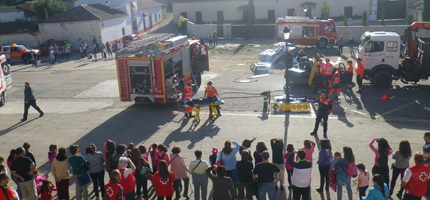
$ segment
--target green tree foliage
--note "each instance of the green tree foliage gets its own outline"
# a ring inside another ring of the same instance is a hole
[[[407,19],[406,25],[411,25],[413,22],[413,15],[409,15],[408,14]]]
[[[206,19],[208,20],[205,20],[205,24],[212,24],[211,20],[210,19]]]
[[[256,20],[255,13],[255,9],[254,0],[248,0],[248,21],[249,25],[255,24],[255,18]]]
[[[67,9],[66,5],[60,0],[36,0],[34,3],[34,9],[37,13],[38,19],[45,19],[45,14],[44,9],[47,9],[48,15],[48,17],[55,15],[62,12],[66,11]]]
[[[0,0],[1,5],[2,4],[9,5],[14,4],[20,1],[21,0]]]
[[[368,24],[368,20],[367,22],[368,16],[366,11],[363,12],[362,21],[362,26],[367,26]]]
[[[343,26],[348,26],[348,22],[347,17],[346,15],[344,18]]]
[[[177,27],[179,32],[181,33],[186,32],[186,26],[187,28],[186,23],[186,19],[182,16],[180,16],[178,20],[178,22]]]
[[[324,18],[327,19],[328,19],[329,15],[329,14],[331,11],[331,9],[325,1],[324,1],[321,6],[321,13],[324,14]]]
[[[430,21],[430,0],[424,0],[423,3],[424,1],[424,5],[422,11],[422,21]]]
[[[385,26],[385,20],[384,22],[385,14],[385,9],[382,9],[381,14],[381,24],[379,24]]]
[[[293,15],[294,16],[298,16],[298,12],[297,14],[296,10],[294,10]]]

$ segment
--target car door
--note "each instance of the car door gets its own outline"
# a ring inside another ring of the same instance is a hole
[[[18,47],[14,46],[13,45],[10,49],[10,55],[11,59],[20,59],[21,57],[21,53]]]
[[[365,69],[370,69],[376,66],[385,62],[385,60],[384,41],[368,41],[366,45],[363,50],[362,57],[363,64]]]

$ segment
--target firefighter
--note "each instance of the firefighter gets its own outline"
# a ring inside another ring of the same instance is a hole
[[[327,91],[324,89],[323,89],[319,91],[320,95],[318,102],[319,108],[318,106],[318,111],[316,119],[314,131],[309,134],[312,135],[316,135],[319,127],[319,124],[322,118],[324,120],[323,124],[324,130],[323,129],[324,134],[324,138],[327,138],[327,125],[328,115],[330,114],[334,107],[331,100],[328,96]]]
[[[348,86],[347,85],[347,90],[351,90],[353,86],[352,80],[353,76],[353,72],[354,68],[352,64],[352,61],[347,61],[348,67],[346,73],[347,82]]]
[[[190,101],[192,101],[192,98],[194,94],[193,91],[192,85],[192,81],[190,80],[188,80],[186,85],[183,90],[183,93],[182,98],[185,102]],[[192,107],[190,108],[186,108],[186,110],[185,117],[189,118],[194,117],[192,114],[193,109]]]
[[[326,63],[322,65],[321,70],[323,75],[324,83],[323,83],[325,87],[331,88],[332,86],[332,80],[333,66],[330,62],[330,59],[328,58],[326,58]]]
[[[320,60],[319,58],[317,68],[315,72],[314,85],[314,92],[315,94],[318,90],[323,89],[323,78],[322,71],[321,69],[324,64],[321,58]]]
[[[333,86],[330,90],[329,92],[330,96],[331,97],[335,100],[339,100],[338,96],[339,96],[341,91],[340,82],[340,76],[341,72],[343,69],[343,67],[339,66],[332,78]],[[336,88],[336,93],[334,93],[334,92]]]
[[[356,77],[356,81],[359,87],[359,91],[358,89],[357,93],[361,93],[364,88],[363,87],[362,80],[364,73],[364,68],[361,58],[357,58],[357,62]]]
[[[306,56],[304,53],[303,49],[300,49],[298,55],[296,56],[297,62],[300,62],[301,57]]]

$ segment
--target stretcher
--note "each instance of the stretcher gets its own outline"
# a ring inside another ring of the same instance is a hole
[[[181,106],[182,107],[186,109],[187,108],[194,108],[195,110],[195,119],[196,123],[199,123],[200,122],[200,118],[199,113],[200,115],[200,109],[203,107],[209,107],[210,109],[210,118],[213,122],[215,120],[218,115],[216,110],[216,106],[219,106],[225,104],[224,100],[223,100],[220,98],[214,101],[210,99],[198,98],[199,99],[194,99],[187,101],[182,101]]]

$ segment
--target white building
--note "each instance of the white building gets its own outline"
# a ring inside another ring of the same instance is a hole
[[[24,11],[16,8],[14,7],[0,7],[0,22],[13,22],[19,20],[24,20],[26,19],[24,13]]]
[[[110,42],[120,39],[124,36],[133,33],[132,26],[130,26],[129,16],[125,12],[111,8],[105,5],[99,4],[95,4],[87,5],[83,4],[59,14],[50,17],[38,23],[39,25],[39,40],[42,42],[52,38],[59,40],[66,39],[71,42],[73,50],[78,50],[82,41],[86,41],[90,42],[94,37],[97,41]]]
[[[165,9],[163,9],[164,5],[157,2],[149,0],[138,0],[137,5],[138,9],[137,14],[138,19],[137,24],[139,29],[138,34],[140,34],[152,28],[160,23],[165,17]]]
[[[248,13],[243,11],[248,9],[248,0],[172,0],[173,16],[176,22],[181,15],[187,18],[192,22],[201,23],[208,19],[214,22],[223,23],[238,22],[238,23],[247,21]],[[256,21],[259,21],[273,23],[275,22],[276,17],[287,16],[292,16],[295,10],[298,16],[321,17],[321,5],[323,1],[315,1],[315,2],[300,0],[254,0]],[[331,9],[329,16],[335,17],[344,16],[352,17],[356,15],[361,16],[365,10],[367,13],[369,10],[370,0],[345,0],[341,1],[337,0],[325,0],[325,1]],[[304,7],[308,8],[306,14],[303,10]]]

